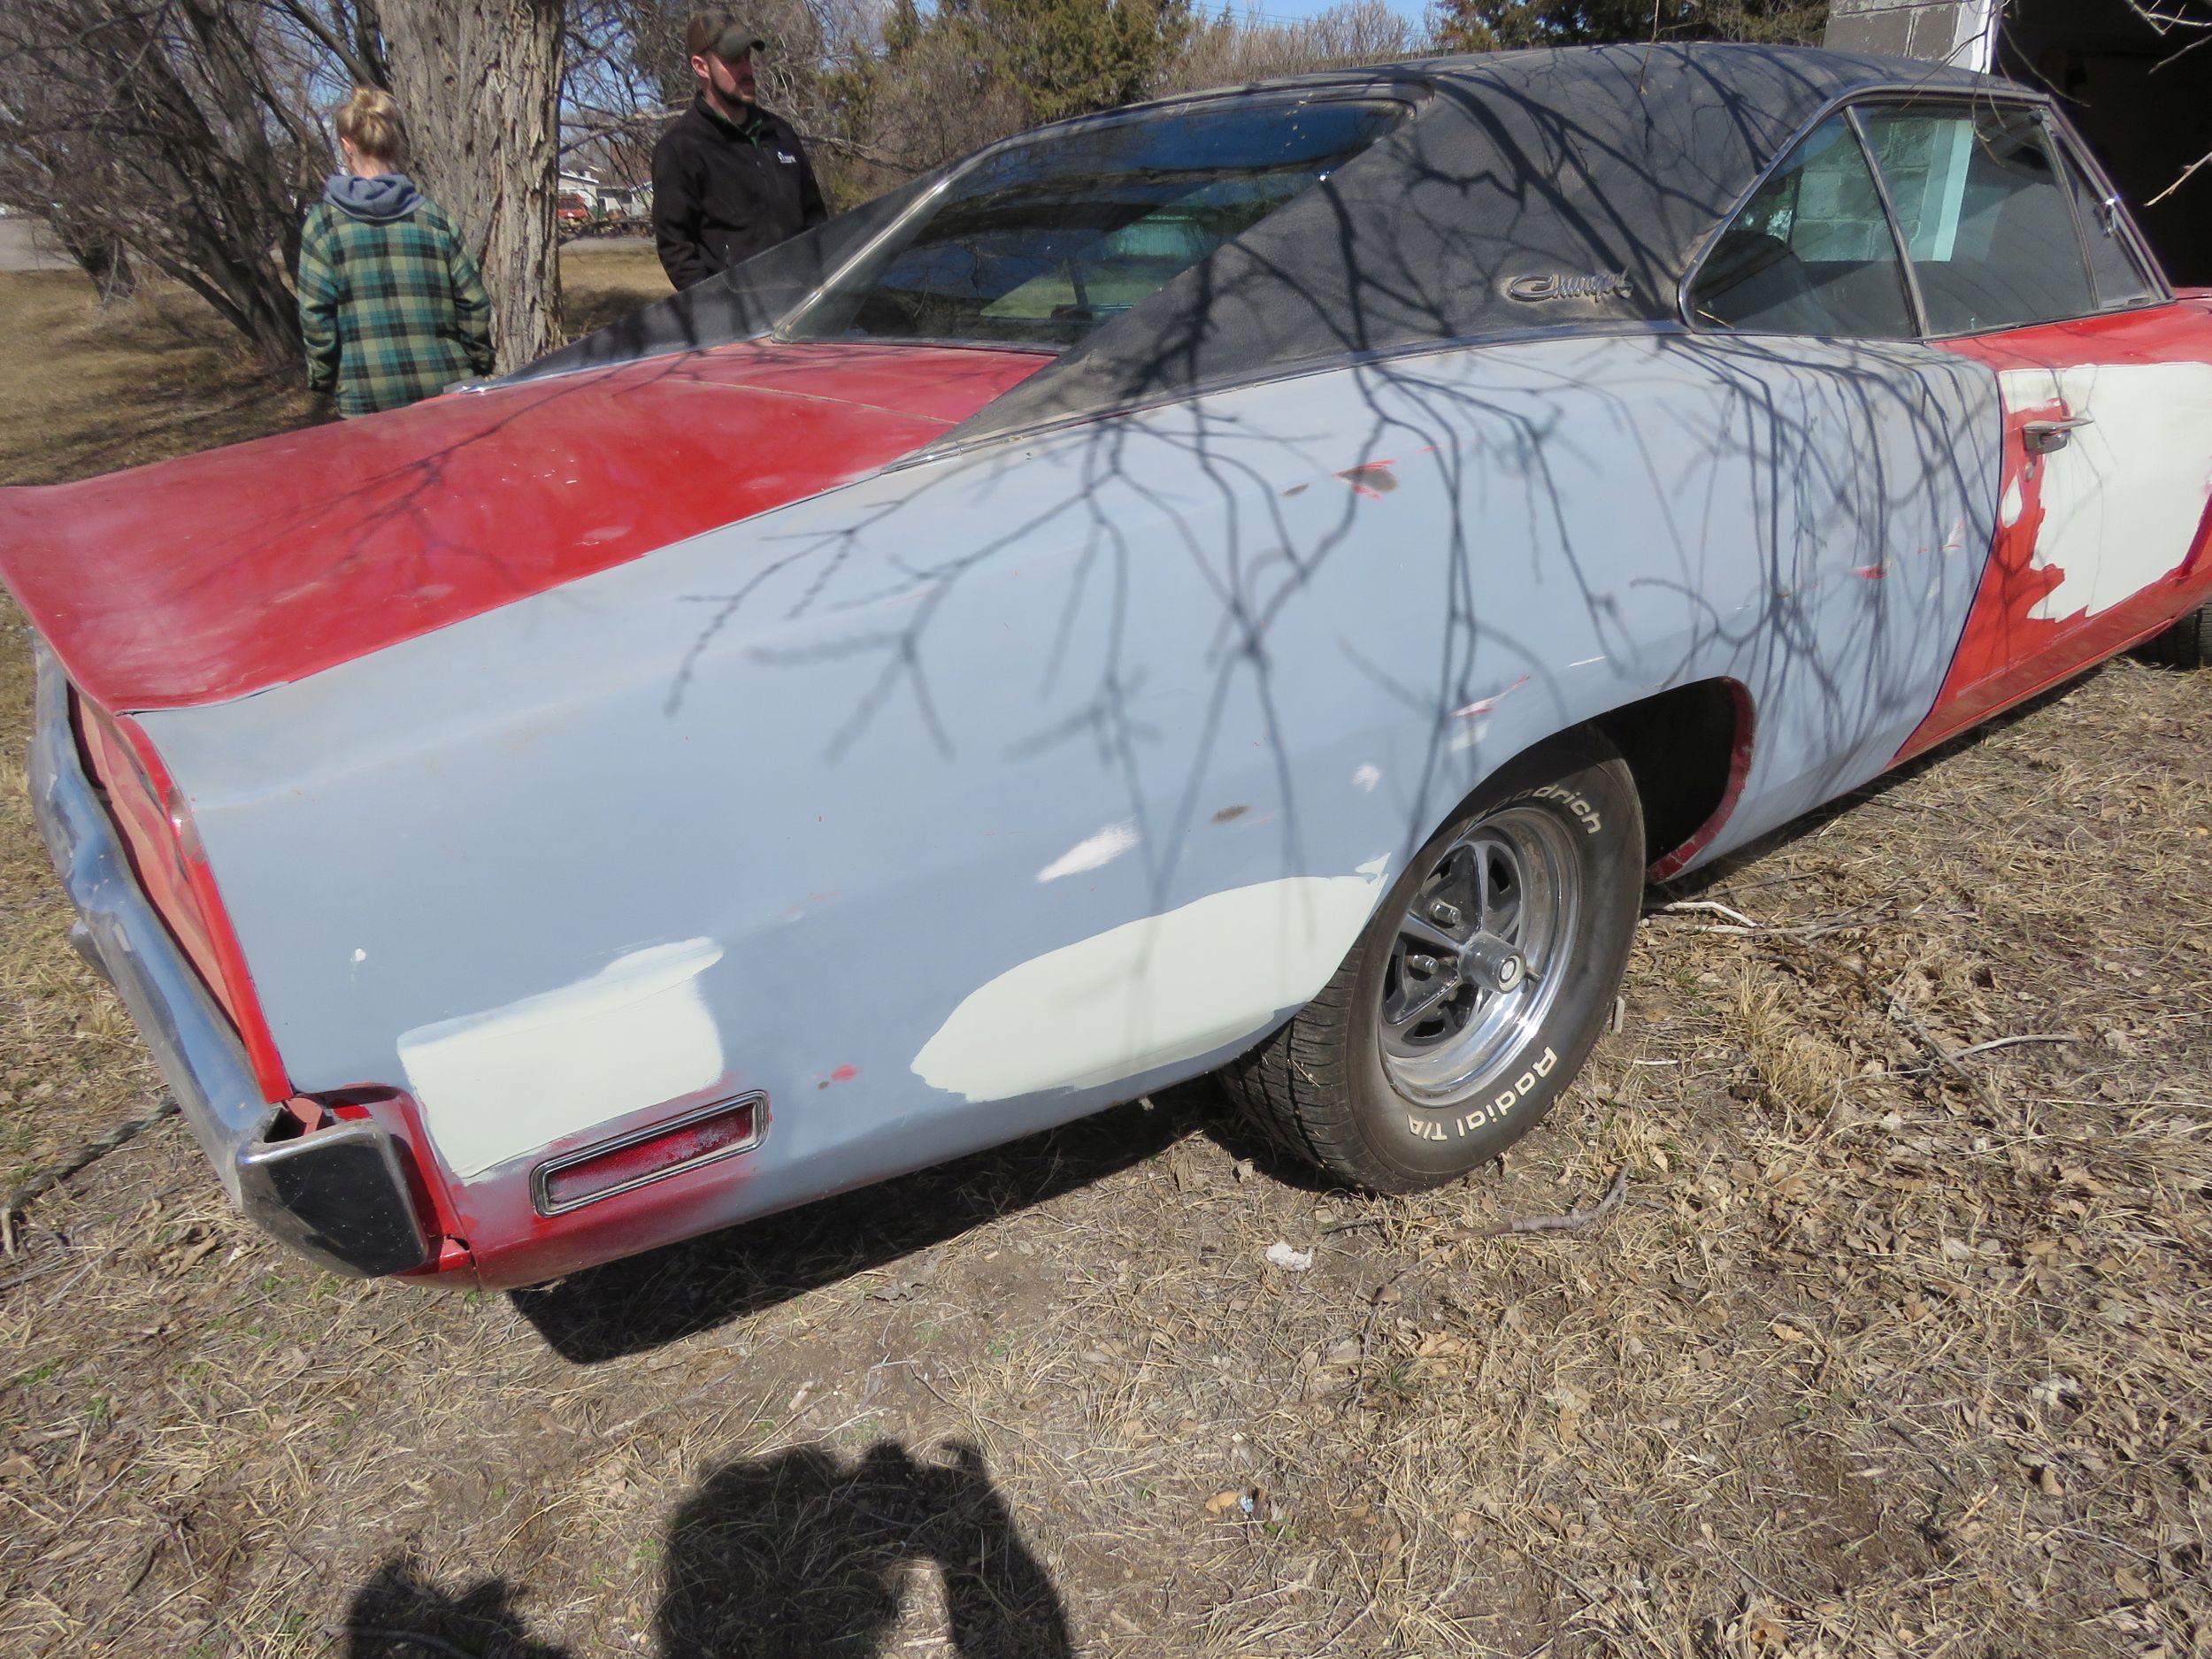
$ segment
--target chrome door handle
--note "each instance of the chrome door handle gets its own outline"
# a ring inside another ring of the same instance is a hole
[[[2055,419],[2033,420],[2025,423],[2023,429],[2024,448],[2030,454],[2046,454],[2062,449],[2068,445],[2075,430],[2093,423],[2093,417],[2085,413]]]

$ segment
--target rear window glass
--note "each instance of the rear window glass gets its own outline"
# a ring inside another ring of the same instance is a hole
[[[1376,142],[1406,113],[1397,102],[1239,100],[1045,134],[989,157],[956,177],[926,217],[903,226],[784,325],[785,336],[1002,342],[1063,349],[1133,306]]]

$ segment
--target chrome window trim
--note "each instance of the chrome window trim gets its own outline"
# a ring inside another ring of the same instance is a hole
[[[1872,179],[1889,234],[1891,244],[1907,294],[1909,316],[1916,340],[1928,338],[1928,316],[1924,296],[1897,216],[1894,201],[1856,106],[1847,106],[1842,114],[1856,142],[1863,163]]]
[[[2095,165],[2050,96],[2013,85],[1995,92],[1969,92],[1899,82],[1858,87],[1829,101],[1791,134],[1731,205],[1697,250],[1677,290],[1677,311],[1684,328],[1701,337],[1817,338],[1858,340],[1860,336],[1809,335],[1747,329],[1725,329],[1699,323],[1690,305],[1690,293],[1720,241],[1756,194],[1823,123],[1839,112],[1850,111],[1855,132],[1860,128],[1856,111],[1868,105],[1898,106],[1916,101],[1962,108],[2016,108],[2035,117],[2055,140],[2062,140],[2087,179],[2117,204],[2117,215],[2139,266],[2150,276],[2155,298],[2135,305],[2097,310],[2080,315],[1986,328],[1936,333],[1928,330],[1924,309],[1919,312],[1922,343],[1993,335],[2104,316],[2124,315],[2174,303],[2175,294],[2106,173]],[[1862,133],[1861,138],[1891,219],[1893,242],[1902,249],[1903,240],[1879,169]],[[1902,253],[1909,285],[1917,303],[1918,285],[1909,251]],[[2085,265],[2088,252],[2077,223],[2077,249]],[[2092,272],[2090,292],[2097,292]]]
[[[2170,282],[2133,217],[2127,203],[2078,133],[2055,106],[2046,111],[2055,149],[2071,164],[2101,205],[2109,205],[2115,219],[2115,239],[2133,263],[2151,291],[2151,298],[2131,303],[2101,307],[2096,315],[2120,315],[2174,303],[2176,297]],[[2091,272],[2093,294],[2099,292],[2093,262]]]

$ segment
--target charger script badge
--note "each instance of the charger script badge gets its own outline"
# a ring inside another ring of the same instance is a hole
[[[1519,276],[1506,280],[1502,290],[1508,298],[1523,303],[1570,299],[1594,299],[1628,295],[1631,291],[1624,270],[1608,273],[1548,273]]]

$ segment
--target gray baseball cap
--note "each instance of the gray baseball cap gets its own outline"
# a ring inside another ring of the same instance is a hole
[[[729,59],[742,56],[748,50],[765,50],[765,42],[756,29],[723,11],[703,11],[692,13],[685,27],[685,51],[688,57],[710,53]]]

